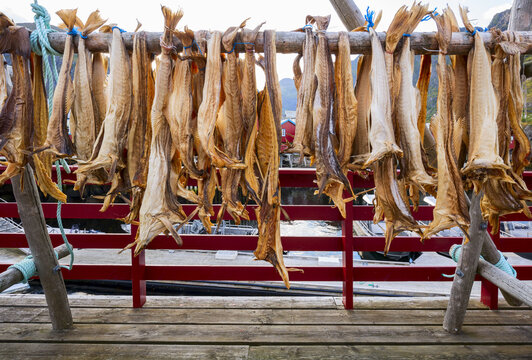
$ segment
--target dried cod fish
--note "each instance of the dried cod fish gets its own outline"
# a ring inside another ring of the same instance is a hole
[[[74,101],[72,107],[72,115],[70,119],[70,126],[72,135],[72,139],[76,147],[76,155],[79,160],[86,161],[90,159],[95,141],[98,134],[97,123],[96,119],[98,111],[93,96],[91,85],[91,80],[92,64],[90,60],[90,54],[85,44],[85,38],[91,33],[104,24],[106,20],[102,19],[97,9],[90,14],[86,22],[79,30],[81,34],[78,43],[78,56],[74,76]]]
[[[403,156],[400,160],[401,178],[404,179],[407,185],[413,185],[415,195],[419,191],[428,192],[435,195],[436,180],[426,172],[423,162],[424,153],[422,145],[421,135],[418,126],[418,117],[420,110],[420,96],[418,90],[412,85],[414,55],[410,48],[410,38],[406,37],[403,43],[399,59],[400,82],[399,86],[400,90],[395,101],[395,116],[396,128],[399,133],[399,144],[403,152]],[[413,203],[417,206],[417,200]]]
[[[33,88],[34,120],[33,125],[34,129],[33,140],[33,148],[37,148],[43,145],[46,139],[47,128],[48,124],[48,111],[46,95],[44,89],[43,66],[42,57],[33,53]],[[33,155],[32,159],[35,170],[35,179],[41,191],[44,195],[49,195],[64,203],[67,203],[67,197],[57,186],[51,179],[51,172],[52,168],[53,154],[44,152]]]
[[[259,111],[258,132],[256,141],[258,166],[260,170],[260,204],[255,210],[259,233],[257,247],[254,253],[257,260],[265,260],[271,263],[277,270],[284,282],[286,287],[289,288],[289,282],[288,273],[283,260],[283,250],[280,235],[281,190],[279,182],[280,142],[280,136],[277,130],[279,124],[275,114],[280,108],[280,104],[270,98],[270,93],[279,91],[278,95],[280,100],[280,91],[276,88],[279,82],[270,83],[277,80],[275,60],[276,53],[275,44],[275,32],[267,29],[264,33],[264,48],[266,62],[265,66],[266,84],[265,88],[258,96]]]
[[[154,95],[154,82],[153,73],[151,68],[152,60],[152,55],[148,52],[147,45],[147,32],[136,32],[134,38],[132,60],[132,75],[133,103],[128,134],[128,142],[127,163],[128,177],[132,187],[131,194],[130,212],[124,222],[130,223],[138,217],[142,200],[146,186],[150,153],[150,147],[152,134],[151,129],[150,116]]]
[[[372,97],[371,90],[370,78],[371,62],[372,64],[371,54],[359,56],[357,75],[357,79],[355,89],[355,96],[357,100],[357,127],[354,142],[352,148],[352,162],[347,166],[352,170],[360,172],[365,169],[364,164],[367,160],[370,154],[369,130],[370,124],[370,105]]]
[[[72,80],[70,76],[74,54],[73,35],[66,37],[62,63],[53,98],[52,112],[48,124],[46,141],[41,148],[35,150],[36,152],[45,151],[51,152],[57,157],[67,157],[75,155],[75,148],[68,134],[67,122],[68,116],[74,100],[74,90]],[[76,14],[78,9],[65,9],[57,12],[57,15],[61,18],[69,32],[72,31],[77,19]]]
[[[8,88],[6,72],[5,66],[6,64],[5,60],[2,54],[0,54],[0,109],[3,107],[7,99],[8,95]]]
[[[108,104],[105,88],[107,80],[107,76],[108,58],[101,53],[92,53],[92,70],[91,85],[94,103],[97,110],[95,120],[97,121],[95,126],[98,134],[104,121],[107,110]]]
[[[427,104],[428,92],[431,74],[431,62],[432,58],[431,55],[421,55],[420,68],[418,80],[416,86],[419,92],[420,96],[420,109],[417,122],[418,130],[420,134],[421,142],[423,146],[424,141],[426,120],[427,114]]]
[[[336,130],[339,140],[339,146],[337,156],[340,167],[343,174],[347,178],[348,165],[351,155],[353,143],[356,134],[357,124],[357,103],[354,92],[350,56],[350,47],[347,32],[339,32],[338,45],[338,53],[336,57],[334,76],[335,76],[336,94],[336,98],[334,102],[334,112],[336,115]],[[330,197],[338,208],[343,217],[345,218],[345,201],[343,195],[345,184],[334,180],[325,186],[324,193]]]
[[[29,41],[29,33],[27,29],[16,25],[4,14],[0,12],[0,53],[10,53],[12,61],[13,77],[13,87],[0,112],[0,153],[7,159],[7,168],[0,176],[0,185],[8,179],[21,173],[22,168],[28,163],[29,159],[27,153],[32,146],[33,126],[33,102],[30,69],[30,57],[31,49]]]
[[[442,14],[434,17],[438,28],[437,39],[440,49],[437,68],[439,84],[437,103],[437,112],[431,122],[431,128],[436,135],[438,172],[438,189],[435,207],[433,211],[433,220],[423,234],[423,238],[428,238],[441,231],[459,225],[469,227],[469,214],[461,177],[456,162],[453,144],[453,102],[451,74],[446,61],[447,49],[451,39],[451,25],[449,14],[451,10],[447,8]]]
[[[292,145],[288,152],[299,153],[299,162],[302,163],[305,155],[314,155],[313,128],[313,103],[316,91],[315,70],[316,46],[316,39],[313,33],[312,26],[315,21],[312,16],[306,16],[306,26],[304,27],[305,37],[305,41],[302,48],[304,69],[300,77],[297,95],[296,120],[296,126],[294,138]]]
[[[110,101],[105,118],[94,146],[90,160],[78,168],[75,189],[82,189],[87,181],[103,170],[107,173],[107,181],[111,181],[111,187],[107,194],[101,211],[105,211],[117,195],[119,189],[123,184],[123,177],[120,173],[125,166],[125,161],[123,151],[127,142],[127,127],[131,113],[133,96],[132,91],[131,66],[129,55],[122,40],[120,29],[115,26],[107,25],[102,27],[101,32],[112,32],[112,41],[110,45],[110,76],[108,86]]]
[[[471,63],[471,75],[470,104],[469,108],[470,116],[470,131],[467,162],[462,170],[462,174],[472,181],[475,187],[475,191],[479,191],[482,184],[486,178],[505,178],[508,167],[499,155],[498,129],[496,120],[498,112],[498,102],[492,83],[490,58],[480,35],[477,31],[474,37],[474,45]],[[462,19],[467,30],[473,33],[474,29],[467,17],[467,8],[460,7]]]
[[[183,15],[183,11],[173,12],[168,8],[161,6],[165,21],[165,28],[161,43],[161,54],[159,66],[156,73],[155,86],[155,92],[151,114],[152,136],[150,152],[148,175],[145,192],[140,210],[139,219],[140,223],[135,242],[128,245],[124,250],[135,246],[135,255],[139,254],[153,239],[163,231],[169,232],[178,245],[182,246],[182,241],[172,225],[185,221],[187,217],[171,189],[172,141],[167,114],[169,92],[171,88],[172,64],[171,54],[173,49],[172,42],[172,33]]]

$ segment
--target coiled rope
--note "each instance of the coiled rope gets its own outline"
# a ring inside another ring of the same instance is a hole
[[[495,264],[493,264],[494,266],[510,275],[515,278],[517,273],[515,269],[511,266],[503,255],[502,252],[498,251],[500,255],[499,261]],[[454,261],[457,262],[460,256],[462,248],[462,245],[455,244],[450,247],[449,254]],[[447,277],[452,277],[455,275],[450,275],[442,274],[442,276]],[[482,255],[480,258],[483,259]]]

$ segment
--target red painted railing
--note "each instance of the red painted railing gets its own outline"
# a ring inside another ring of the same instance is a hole
[[[290,281],[334,281],[343,282],[343,294],[344,306],[348,309],[353,308],[353,281],[450,281],[441,273],[450,274],[456,269],[449,266],[403,267],[381,266],[353,266],[353,251],[383,251],[385,238],[352,236],[352,220],[373,220],[373,206],[347,206],[346,219],[342,219],[338,210],[328,205],[284,205],[291,220],[319,220],[342,221],[342,236],[319,237],[307,236],[283,236],[282,241],[285,251],[343,251],[343,267],[302,267],[304,272],[290,272]],[[163,266],[146,264],[144,253],[132,258],[132,265],[75,265],[71,271],[63,270],[64,279],[87,279],[132,280],[133,307],[141,307],[146,299],[146,280],[271,281],[280,281],[277,272],[270,266],[259,267],[255,266]],[[172,237],[158,236],[149,244],[148,249],[255,250],[257,236],[211,235],[182,235],[184,246],[178,249]],[[131,234],[69,234],[68,238],[75,248],[121,249],[134,240],[136,227],[132,225]],[[100,204],[89,203],[79,204],[63,204],[62,217],[66,219],[113,219],[124,217],[128,212],[128,206],[124,204],[113,205],[104,213],[99,212]],[[461,237],[435,237],[422,243],[415,237],[398,237],[392,242],[390,251],[448,251],[452,244],[462,243]],[[280,169],[281,187],[315,187],[314,169]],[[532,239],[519,237],[500,237],[498,233],[493,239],[498,249],[505,252],[532,252]],[[0,233],[0,248],[17,248],[28,247],[24,234]],[[481,300],[493,309],[497,307],[498,289],[486,280],[478,277],[482,282]],[[18,217],[16,203],[0,203],[0,217]],[[355,188],[370,188],[374,185],[371,179],[363,179],[350,173],[349,178]],[[414,217],[418,220],[431,221],[433,208],[429,206],[420,206]],[[515,266],[519,279],[532,281],[532,266]],[[44,217],[55,218],[56,203],[43,203]],[[517,214],[501,217],[501,221],[528,220],[523,214]],[[51,234],[51,239],[54,247],[63,243],[60,234]],[[532,187],[532,173],[528,172],[524,175],[528,186]],[[188,214],[194,209],[195,205],[183,205],[184,209]],[[10,264],[0,264],[0,272],[5,270]],[[250,217],[254,220],[254,211],[249,211]],[[65,179],[74,177],[65,173]],[[215,212],[220,208],[215,205]]]

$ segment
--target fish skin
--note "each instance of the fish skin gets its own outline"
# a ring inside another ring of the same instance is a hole
[[[68,157],[72,156],[77,152],[68,133],[67,120],[74,98],[74,87],[70,76],[74,55],[74,51],[73,36],[66,37],[62,63],[57,82],[54,92],[52,106],[52,112],[48,124],[46,140],[42,147],[35,152],[46,151],[52,152],[57,157]],[[68,30],[72,30],[75,24],[77,9],[65,9],[57,12],[57,14],[64,22]]]
[[[22,168],[30,161],[28,154],[33,144],[33,113],[34,109],[31,80],[30,61],[31,48],[29,41],[29,32],[26,28],[17,26],[4,14],[0,12],[0,53],[9,52],[12,60],[13,74],[12,78],[13,86],[11,91],[0,112],[0,154],[7,159],[7,168],[0,176],[0,185],[10,178],[21,173]]]
[[[287,270],[284,264],[283,255],[283,251],[280,234],[280,212],[281,206],[280,201],[281,193],[278,170],[279,166],[279,150],[278,141],[276,141],[277,134],[274,121],[275,122],[268,91],[266,85],[265,88],[258,96],[259,110],[259,126],[257,140],[257,156],[259,166],[263,175],[260,179],[260,204],[255,210],[258,226],[258,237],[257,246],[254,253],[257,260],[265,260],[271,263],[276,269],[283,280],[286,287],[290,288],[289,278]],[[275,46],[274,40],[270,36],[270,41],[265,46]]]
[[[101,212],[105,210],[116,197],[118,189],[123,183],[123,178],[120,173],[125,166],[125,160],[123,154],[127,141],[127,128],[131,113],[133,96],[132,89],[131,66],[130,58],[123,42],[119,28],[111,29],[111,25],[105,25],[106,31],[112,31],[112,41],[110,45],[110,76],[108,86],[110,97],[113,101],[109,103],[106,115],[94,146],[90,160],[86,164],[82,164],[76,172],[77,176],[75,188],[83,189],[84,185],[91,177],[95,177],[98,172],[105,171],[107,175],[107,180],[112,182],[111,188],[108,192]]]
[[[421,55],[420,68],[418,80],[416,86],[420,94],[420,98],[421,106],[418,117],[417,123],[421,141],[423,146],[425,128],[427,112],[427,106],[428,90],[430,81],[431,73],[431,61],[432,57],[429,55]]]
[[[438,170],[438,189],[435,206],[433,212],[433,220],[423,234],[422,239],[428,238],[441,231],[455,226],[459,224],[465,228],[469,226],[470,219],[462,181],[454,153],[453,140],[453,123],[452,88],[450,71],[446,61],[447,48],[451,38],[451,25],[448,13],[452,10],[448,8],[440,15],[436,16],[435,20],[438,28],[437,39],[441,50],[438,56],[438,63],[437,68],[439,84],[437,103],[437,112],[431,123],[436,138]]]
[[[357,73],[357,79],[355,87],[355,96],[357,100],[357,128],[352,149],[352,163],[347,166],[352,170],[360,172],[365,169],[363,165],[368,159],[370,152],[369,134],[370,122],[370,105],[372,97],[371,95],[370,72],[372,60],[371,59],[371,54],[367,55],[364,55],[359,58]]]
[[[369,29],[372,46],[372,51],[370,77],[371,93],[369,138],[371,147],[371,152],[363,167],[368,168],[375,162],[389,155],[402,156],[402,151],[397,145],[395,141],[394,129],[391,117],[391,103],[385,64],[384,55],[380,41],[375,31],[371,28]]]
[[[5,65],[6,63],[2,54],[0,54],[0,110],[4,105],[8,97],[8,90],[6,72]]]
[[[107,111],[107,100],[104,87],[107,77],[107,65],[108,61],[104,57],[102,53],[92,53],[92,67],[91,71],[92,75],[91,80],[91,85],[96,111],[96,122],[95,126],[98,134],[99,132]]]
[[[350,56],[350,48],[347,32],[339,32],[338,43],[338,53],[336,57],[334,76],[335,76],[336,96],[334,103],[335,108],[337,133],[339,138],[339,147],[337,155],[339,165],[343,174],[347,177],[347,165],[350,160],[353,144],[357,128],[357,102],[354,92]],[[344,183],[334,181],[327,184],[324,189],[324,193],[330,197],[344,218],[346,214],[343,194],[345,186]]]
[[[187,217],[173,192],[171,188],[172,142],[167,116],[168,97],[171,88],[172,70],[171,48],[166,44],[171,44],[172,32],[183,15],[182,11],[173,12],[168,8],[163,6],[162,10],[165,21],[165,30],[161,42],[162,52],[159,65],[156,73],[154,98],[150,116],[152,128],[152,138],[150,148],[149,168],[145,192],[139,214],[139,226],[135,241],[127,246],[124,250],[135,246],[134,254],[138,255],[157,235],[164,231],[170,233],[178,245],[182,246],[182,240],[174,229],[173,224],[185,221]]]
[[[293,142],[287,152],[299,153],[300,163],[302,163],[305,155],[314,156],[313,127],[313,103],[316,92],[315,69],[316,47],[316,39],[311,26],[305,28],[305,41],[302,48],[304,68],[300,77],[297,95],[296,120],[296,128]],[[313,16],[306,16],[306,25],[310,25],[315,22]],[[296,68],[295,77],[298,77]]]
[[[480,191],[483,181],[486,177],[497,178],[505,178],[508,167],[499,155],[499,147],[496,117],[498,113],[498,103],[492,82],[490,56],[478,31],[474,36],[474,45],[471,57],[471,77],[469,115],[470,113],[470,129],[468,149],[468,159],[461,172],[475,185],[475,191]],[[473,32],[472,27],[467,18],[467,10],[461,9],[461,15],[467,29]]]
[[[137,32],[134,36],[134,41],[132,57],[132,75],[133,97],[133,105],[128,133],[128,142],[127,163],[128,177],[132,187],[131,194],[130,212],[124,220],[126,223],[130,223],[138,217],[146,185],[149,165],[151,139],[152,135],[150,117],[150,110],[153,104],[154,92],[154,82],[153,73],[151,69],[152,57],[147,48],[147,32]]]
[[[395,102],[396,109],[395,112],[396,124],[399,129],[400,146],[403,152],[403,156],[400,161],[401,171],[401,178],[405,179],[406,185],[413,185],[417,191],[429,192],[434,195],[437,181],[425,171],[423,160],[423,150],[421,136],[417,124],[418,117],[420,110],[420,96],[418,90],[412,85],[413,71],[413,53],[410,49],[410,38],[406,37],[404,40],[399,58],[399,64],[401,76],[401,81],[399,86],[400,90]]]
[[[274,45],[275,43],[276,34],[274,30],[264,30],[264,42],[271,45],[264,49],[266,84],[268,90],[269,98],[271,105],[275,128],[277,133],[278,149],[281,149],[281,131],[282,109],[282,100],[280,84],[277,72],[276,63],[276,49]]]
[[[94,100],[91,80],[92,64],[90,60],[90,53],[86,47],[84,38],[80,37],[78,41],[78,56],[74,76],[74,99],[72,107],[72,117],[70,120],[72,139],[75,145],[77,158],[83,161],[89,160],[92,154],[92,149],[98,133],[96,117],[98,110]],[[98,9],[90,14],[86,22],[80,30],[83,36],[87,36],[107,21],[100,17]]]

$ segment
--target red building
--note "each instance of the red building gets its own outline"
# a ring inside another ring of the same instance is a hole
[[[282,141],[281,150],[285,150],[287,146],[287,143],[292,143],[294,139],[295,133],[295,121],[292,119],[285,119],[281,121],[282,136],[281,141]]]

